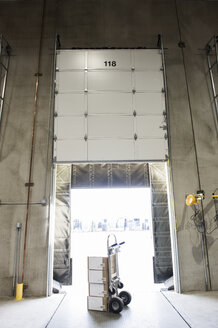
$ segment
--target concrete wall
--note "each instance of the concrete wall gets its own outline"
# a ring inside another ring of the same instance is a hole
[[[62,47],[134,47],[143,46],[156,47],[157,33],[163,33],[166,50],[166,60],[169,95],[173,182],[178,242],[179,264],[182,291],[197,290],[204,290],[205,286],[199,235],[190,220],[191,209],[185,207],[185,195],[199,190],[199,183],[206,193],[205,206],[210,200],[210,195],[217,187],[217,162],[218,158],[217,137],[215,129],[210,87],[206,68],[206,61],[203,49],[209,39],[218,29],[217,19],[218,1],[187,0],[182,1],[164,0],[67,0],[63,1],[47,0],[44,35],[43,44],[39,97],[33,171],[34,186],[31,193],[31,206],[29,222],[27,258],[24,282],[28,284],[26,295],[45,295],[47,283],[47,268],[49,224],[48,209],[40,204],[43,197],[49,198],[50,169],[46,170],[47,164],[47,146],[51,83],[52,61],[55,31],[60,34]],[[5,35],[12,47],[12,54],[7,89],[5,106],[0,135],[0,213],[0,295],[11,295],[15,244],[16,222],[25,222],[27,191],[25,184],[28,180],[34,100],[35,77],[39,42],[42,6],[42,1],[30,0],[22,1],[0,1],[0,32]],[[208,241],[212,288],[218,290],[217,230],[208,236]],[[207,223],[213,222],[214,207],[205,214]],[[180,39],[185,42],[186,46],[183,50],[177,46]],[[49,169],[51,162],[51,146],[49,152]],[[194,136],[196,142],[197,160],[194,145]],[[196,173],[198,163],[200,176]],[[45,192],[45,179],[48,187]]]

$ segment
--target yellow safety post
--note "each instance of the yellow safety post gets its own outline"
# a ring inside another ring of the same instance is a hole
[[[24,300],[23,299],[23,283],[19,284],[20,283],[17,283],[16,288],[16,301]]]

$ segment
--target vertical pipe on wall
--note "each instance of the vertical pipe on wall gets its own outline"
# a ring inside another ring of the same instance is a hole
[[[23,284],[24,281],[25,263],[26,258],[27,238],[28,225],[29,217],[30,204],[31,184],[32,175],[33,163],[34,151],[35,139],[36,125],[36,121],[38,105],[39,80],[40,74],[41,61],[42,45],[44,26],[45,14],[46,0],[43,0],[42,12],[41,21],[40,36],[39,45],[38,58],[37,67],[35,86],[34,107],[33,115],[32,134],[31,148],[30,155],[29,172],[28,185],[27,204],[26,208],[25,225],[24,245],[23,256],[22,276],[21,280]]]
[[[56,168],[52,168],[51,173],[51,180],[50,201],[49,222],[49,226],[48,247],[48,260],[47,281],[47,287],[46,296],[50,296],[52,294],[53,282],[53,273],[54,253],[54,243],[55,223],[55,199],[56,181],[55,179],[56,175]]]
[[[201,184],[200,173],[198,157],[197,149],[195,132],[194,127],[193,113],[192,108],[189,87],[187,69],[185,58],[184,48],[185,46],[183,41],[182,40],[182,36],[181,32],[179,16],[178,9],[177,0],[175,0],[175,6],[177,18],[179,34],[180,39],[178,44],[181,49],[182,59],[183,63],[186,86],[188,100],[190,117],[191,123],[191,128],[192,132],[194,149],[196,168],[197,173],[198,185],[199,190],[201,190],[202,189]],[[207,240],[205,224],[204,211],[203,203],[201,202],[202,223],[203,223],[204,230],[201,234],[202,242],[202,253],[203,265],[205,285],[205,289],[206,291],[211,290],[211,278],[210,274],[209,257],[207,244]]]
[[[18,282],[19,277],[19,273],[20,257],[20,249],[21,235],[21,231],[22,225],[21,223],[17,223],[16,226],[16,245],[14,261],[14,269],[13,286],[13,296],[15,296],[16,290],[16,286]]]

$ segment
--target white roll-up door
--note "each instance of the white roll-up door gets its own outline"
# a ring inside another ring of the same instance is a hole
[[[56,162],[61,163],[73,162],[118,161],[140,161],[165,160],[168,154],[166,137],[165,108],[165,99],[162,64],[162,58],[159,50],[137,49],[117,50],[58,50],[56,64],[56,79],[54,131],[54,154]]]

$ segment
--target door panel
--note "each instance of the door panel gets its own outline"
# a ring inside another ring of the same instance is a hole
[[[148,116],[137,116],[136,119],[136,132],[138,137],[141,138],[147,138],[151,139],[152,138],[156,138],[163,139],[164,137],[165,131],[160,127],[164,125],[163,118],[162,116],[152,116],[146,115]]]
[[[149,160],[147,161],[154,160],[158,160],[163,159],[161,160],[166,160],[167,149],[167,145],[166,140],[162,139],[138,139],[135,143],[135,159],[138,160]]]
[[[90,115],[93,114],[114,114],[121,115],[119,114],[127,115],[131,115],[133,112],[132,97],[132,93],[113,93],[109,92],[107,93],[93,93],[88,94],[88,112]]]
[[[85,111],[85,97],[84,93],[79,94],[73,93],[63,93],[61,94],[57,94],[55,98],[55,110],[59,117],[60,116],[79,115],[83,115]]]
[[[83,51],[79,51],[75,50],[73,51],[69,50],[61,51],[59,49],[58,53],[60,54],[61,52],[61,55],[57,55],[57,67],[60,71],[62,70],[66,70],[81,69],[81,70],[85,68],[85,52]]]
[[[135,67],[136,70],[160,70],[161,66],[162,68],[162,63],[161,59],[160,52],[159,50],[149,50],[149,49],[145,51],[144,50],[140,50],[134,51]]]
[[[110,140],[104,139],[106,140],[89,140],[88,151],[88,157],[90,161],[94,160],[101,161],[121,161],[134,160],[134,144],[133,140],[115,139]]]
[[[130,70],[131,68],[131,54],[130,50],[119,50],[121,51],[113,50],[100,50],[96,51],[95,50],[91,51],[88,51],[88,69],[94,69],[115,70]]]
[[[123,139],[133,138],[134,132],[133,120],[133,116],[125,116],[111,115],[105,116],[107,115],[99,116],[89,116],[88,121],[88,125],[89,129],[88,132],[89,138],[125,138]]]
[[[85,135],[85,118],[84,116],[68,117],[70,116],[66,117],[57,117],[55,121],[56,125],[56,130],[60,140],[66,139],[83,139]]]
[[[165,110],[165,98],[163,94],[161,93],[136,93],[135,96],[135,107],[137,115],[145,115],[149,114],[156,115],[162,115]]]
[[[79,162],[88,161],[106,161],[165,160],[168,153],[166,138],[167,138],[166,130],[165,95],[162,91],[164,87],[161,55],[158,49],[127,49],[119,50],[115,49],[107,50],[58,50],[57,57],[56,87],[55,106],[56,115],[55,124],[55,158],[63,162],[75,161]],[[67,150],[67,146],[72,147]]]
[[[154,91],[161,92],[161,91],[163,87],[163,75],[161,71],[136,71],[135,74],[135,83],[136,91]]]
[[[73,72],[69,71],[63,72],[57,72],[56,75],[57,89],[59,93],[69,92],[78,91],[84,91],[85,87],[85,74],[84,72],[80,72],[74,71]]]
[[[97,91],[95,90],[102,91],[123,91],[130,92],[132,91],[131,76],[131,72],[115,71],[90,71],[88,74],[88,89],[92,91],[92,90]]]
[[[84,141],[86,140],[57,140],[55,144],[56,146],[55,152],[56,156],[56,162],[61,162],[59,163],[67,162],[78,161],[79,158],[81,162],[82,161],[87,161],[87,142]]]

